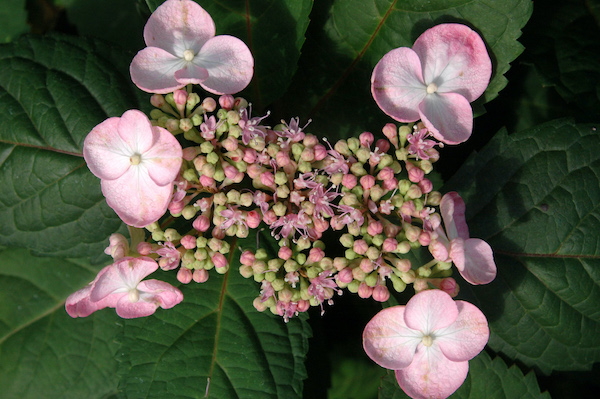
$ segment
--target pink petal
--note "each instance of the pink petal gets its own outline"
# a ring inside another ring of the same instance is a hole
[[[125,142],[127,147],[130,148],[133,154],[142,154],[152,147],[154,139],[152,132],[152,126],[147,116],[142,112],[138,110],[127,110],[122,116],[119,121],[117,130],[120,137]]]
[[[183,68],[175,72],[174,76],[177,82],[184,85],[191,84],[199,84],[205,81],[209,76],[208,71],[204,68],[200,66],[196,65],[192,62],[188,62]]]
[[[423,335],[427,335],[441,328],[445,328],[455,322],[458,312],[455,303],[447,293],[439,290],[426,290],[417,294],[407,302],[404,318],[407,326],[412,329],[421,331]]]
[[[175,78],[175,72],[185,67],[186,63],[185,59],[179,58],[160,48],[156,47],[147,47],[136,54],[130,66],[130,72],[132,80],[136,86],[142,90],[151,93],[166,94],[172,92],[185,86],[185,83],[179,83]]]
[[[159,186],[154,183],[143,164],[130,168],[126,174],[115,180],[102,180],[101,185],[102,191],[108,204],[126,224],[135,227],[142,228],[158,220],[166,211],[172,195],[173,189],[172,185]]]
[[[438,87],[439,92],[444,93],[452,92],[462,95],[469,103],[478,98],[486,89],[490,79],[492,68],[491,61],[483,41],[479,35],[468,27],[460,24],[441,24],[427,30],[418,38],[413,46],[413,50],[417,53],[423,65],[423,76],[426,84],[435,83]]]
[[[412,362],[413,356],[418,345],[421,341],[422,334],[407,327],[404,321],[405,306],[394,306],[383,310],[376,314],[366,326],[363,335],[363,347],[368,356],[376,363],[384,368],[393,369],[397,369],[406,367]]]
[[[143,281],[138,285],[138,289],[142,292],[142,298],[146,298],[146,295],[153,295],[153,300],[160,304],[160,307],[164,309],[169,309],[180,303],[183,299],[183,295],[181,291],[175,287],[165,282],[153,279]]]
[[[465,215],[466,207],[464,201],[457,192],[449,192],[443,196],[440,205],[440,212],[442,216],[447,234],[448,240],[452,240],[458,237],[465,239],[469,239],[469,232]]]
[[[104,301],[93,302],[90,297],[93,287],[100,277],[110,269],[112,265],[110,265],[103,268],[97,275],[94,280],[85,287],[75,292],[68,297],[65,304],[65,308],[68,314],[72,317],[86,317],[97,310],[103,309],[109,305]]]
[[[158,265],[153,259],[146,257],[134,258],[130,257],[126,257],[112,264],[102,276],[98,280],[93,287],[90,298],[94,301],[98,301],[104,299],[113,294],[120,294],[126,293],[137,287],[141,280],[158,269]],[[117,300],[121,299],[118,295]]]
[[[158,47],[180,58],[183,58],[183,52],[189,49],[196,53],[199,51],[203,44],[215,35],[215,26],[213,21],[209,14],[199,5],[195,2],[190,0],[183,0],[179,1],[166,1],[153,12],[148,21],[144,29],[144,38],[148,47]]]
[[[209,40],[201,49],[199,54],[193,59],[193,63],[207,69],[209,77],[205,81],[199,84],[206,90],[215,94],[234,94],[244,89],[252,79],[254,62],[252,54],[244,42],[237,38],[226,35],[220,35]]]
[[[160,186],[171,185],[176,178],[180,170],[183,152],[181,146],[175,137],[170,132],[163,128],[156,126],[152,128],[152,135],[154,139],[153,145],[147,152],[143,153],[142,159],[142,163],[147,169],[149,175],[153,182]]]
[[[123,175],[130,168],[130,162],[131,150],[122,139],[118,133],[118,127],[120,118],[112,117],[94,127],[85,139],[83,149],[84,158],[90,170],[93,174],[101,179],[115,179]]]
[[[158,302],[148,302],[141,300],[135,302],[131,302],[129,294],[122,295],[115,307],[117,315],[123,318],[129,319],[132,318],[145,317],[151,315],[155,312],[158,307]]]
[[[466,141],[470,136],[472,132],[473,120],[472,108],[466,98],[459,94],[453,93],[441,93],[438,92],[427,95],[419,107],[420,118],[428,129],[436,139],[448,144],[457,144]]]
[[[460,387],[466,378],[468,371],[468,361],[460,362],[453,362],[447,359],[435,345],[428,347],[420,346],[416,354],[412,363],[407,367],[395,372],[398,383],[405,393],[414,399],[443,399],[448,397]]]
[[[429,250],[432,255],[436,260],[444,262],[448,261],[449,258],[448,249],[444,244],[443,242],[436,239],[436,240],[432,241],[429,246]]]
[[[421,118],[417,109],[426,95],[426,86],[423,80],[421,69],[421,62],[417,54],[410,48],[402,47],[390,51],[380,60],[374,69],[371,79],[371,89],[373,97],[380,108],[391,117],[401,122],[413,122]]]
[[[450,360],[457,362],[466,361],[471,359],[481,352],[487,343],[489,338],[489,329],[486,317],[478,308],[470,303],[463,301],[455,301],[456,305],[459,311],[459,315],[454,323],[448,327],[444,329],[436,331],[436,336],[435,341],[444,355]]]
[[[465,280],[474,285],[482,284],[486,284],[494,280],[497,271],[493,256],[493,252],[488,243],[480,239],[474,238],[464,240],[458,238],[450,242],[450,257]]]

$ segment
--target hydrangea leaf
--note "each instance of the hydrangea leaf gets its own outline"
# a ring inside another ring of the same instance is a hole
[[[88,170],[81,154],[83,140],[94,126],[110,116],[119,116],[127,109],[139,107],[138,90],[133,88],[128,77],[129,58],[108,46],[99,42],[64,36],[26,36],[18,41],[0,47],[0,179],[3,183],[3,189],[0,193],[0,245],[18,246],[33,249],[36,253],[78,257],[102,253],[106,238],[121,226],[120,220],[107,205],[101,193],[99,181]]]
[[[26,0],[5,0],[2,7],[0,9],[0,43],[6,43],[12,41],[21,34],[26,32],[30,29],[27,23]]]
[[[504,76],[512,61],[524,50],[517,40],[532,11],[532,2],[528,0],[515,0],[496,2],[481,0],[437,0],[425,2],[416,0],[407,1],[387,0],[336,0],[316,3],[308,35],[309,39],[300,60],[300,68],[284,101],[287,113],[294,112],[305,118],[313,117],[315,129],[330,132],[331,137],[344,137],[354,134],[358,126],[364,129],[384,125],[388,120],[372,99],[370,91],[370,79],[373,68],[388,51],[401,46],[411,47],[419,35],[434,25],[446,22],[457,22],[469,25],[482,34],[493,61],[493,77],[483,97],[476,104],[491,101],[508,82]],[[330,122],[331,115],[336,115],[335,123]],[[306,82],[312,83],[307,88]]]
[[[445,187],[444,191],[457,190],[467,203],[467,218],[472,236],[486,239],[494,249],[499,276],[489,285],[471,288],[468,284],[461,284],[463,294],[472,293],[470,299],[483,310],[490,322],[491,332],[489,347],[527,365],[548,373],[553,370],[586,370],[600,360],[600,345],[597,338],[600,334],[600,238],[598,234],[600,215],[600,141],[598,129],[593,125],[575,123],[569,120],[556,120],[510,136],[503,130],[479,153],[471,157]]]
[[[450,396],[451,399],[471,399],[486,398],[495,399],[516,398],[531,399],[538,398],[551,399],[547,392],[541,393],[533,372],[524,375],[515,364],[508,368],[504,361],[498,357],[491,359],[487,353],[483,352],[469,362],[469,373],[464,383],[455,393]],[[393,371],[388,371],[381,382],[379,399],[400,399],[409,398],[399,387],[394,375]]]
[[[115,374],[119,363],[113,358],[119,346],[113,340],[119,328],[115,312],[100,312],[84,319],[71,319],[63,309],[67,296],[93,279],[98,269],[84,262],[55,258],[39,258],[30,255],[28,251],[21,249],[0,249],[0,269],[0,382],[4,399],[46,398],[99,399],[117,391],[118,379]]]
[[[296,70],[301,48],[305,40],[305,35],[309,22],[309,17],[313,4],[312,0],[256,0],[243,2],[235,0],[225,0],[217,2],[207,2],[198,0],[197,2],[209,13],[215,22],[218,35],[225,34],[236,36],[246,43],[254,56],[255,68],[253,79],[242,95],[251,100],[255,108],[262,109],[281,97],[287,89]],[[165,0],[145,0],[152,12]]]
[[[306,376],[304,361],[308,348],[309,327],[304,313],[300,318],[294,317],[286,324],[281,317],[272,315],[268,310],[263,314],[255,310],[252,303],[259,293],[259,285],[251,279],[244,279],[239,273],[239,251],[235,252],[230,271],[223,276],[212,273],[208,282],[201,284],[192,283],[179,287],[184,295],[184,301],[169,311],[159,312],[148,318],[126,321],[121,351],[124,355],[121,370],[123,374],[120,389],[126,398],[162,398],[166,397],[191,398],[203,397],[206,391],[208,397],[221,398],[302,398],[302,381]]]

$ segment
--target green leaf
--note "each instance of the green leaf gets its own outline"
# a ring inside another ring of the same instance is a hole
[[[493,77],[479,105],[496,97],[507,82],[503,75],[508,71],[511,62],[524,50],[517,40],[532,11],[532,2],[528,0],[514,0],[498,2],[475,0],[398,1],[394,0],[336,0],[319,3],[315,7],[314,18],[300,62],[300,69],[288,94],[284,99],[285,110],[288,114],[312,117],[315,121],[311,128],[327,133],[331,137],[347,137],[367,129],[377,129],[389,120],[376,105],[370,93],[370,79],[373,68],[386,53],[395,48],[403,46],[411,47],[420,34],[434,25],[446,22],[459,22],[472,26],[483,35],[493,61]]]
[[[530,367],[535,367],[547,373],[553,370],[585,370],[600,360],[600,289],[600,238],[597,225],[600,218],[600,143],[598,130],[592,125],[576,124],[568,120],[557,120],[511,136],[502,131],[478,154],[471,157],[445,187],[443,191],[457,190],[465,200],[471,236],[485,239],[493,247],[499,276],[489,285],[471,288],[466,284],[461,285],[462,293],[470,291],[490,322],[491,332],[490,347]]]
[[[26,0],[4,0],[2,7],[0,7],[0,43],[6,43],[11,41],[21,34],[26,32],[30,29],[27,24],[27,13],[25,7]]]
[[[494,399],[517,398],[550,398],[550,394],[540,392],[534,373],[530,372],[524,376],[519,368],[514,365],[508,368],[504,361],[498,357],[491,359],[487,353],[483,352],[469,362],[469,373],[464,383],[450,398],[455,399],[474,399],[485,398]],[[399,387],[394,375],[393,371],[388,371],[387,375],[382,379],[379,399],[400,399],[409,398]]]
[[[527,60],[533,64],[543,77],[546,85],[554,87],[567,103],[573,104],[580,109],[583,117],[590,118],[598,118],[600,114],[600,43],[597,39],[600,35],[600,29],[597,18],[598,3],[582,0],[550,0],[533,15],[531,29],[523,38],[525,44],[531,46],[531,51],[526,55]]]
[[[313,4],[313,0],[255,0],[251,1],[225,0],[217,2],[209,2],[197,1],[211,16],[216,23],[217,35],[226,34],[238,37],[248,45],[254,57],[255,68],[253,80],[242,94],[258,109],[262,109],[277,99],[281,97],[288,87],[295,72],[308,25],[310,12]],[[146,0],[148,5],[152,11],[162,4],[163,0]]]
[[[0,382],[3,399],[47,398],[102,398],[116,391],[118,380],[116,376],[117,364],[114,355],[119,346],[114,343],[115,333],[119,330],[115,312],[100,312],[84,319],[71,319],[63,308],[66,297],[93,279],[97,270],[83,262],[78,262],[57,258],[39,258],[31,256],[26,250],[6,249],[0,251],[1,260],[0,265]]]
[[[0,179],[3,183],[3,189],[0,193],[0,245],[27,247],[38,253],[74,257],[95,256],[102,253],[107,237],[123,224],[107,205],[100,191],[100,181],[89,172],[81,155],[83,140],[90,130],[109,116],[119,116],[128,109],[139,107],[138,90],[133,88],[127,75],[129,58],[103,43],[64,36],[28,36],[14,43],[0,46]]]
[[[285,323],[281,317],[256,311],[251,303],[259,295],[259,285],[251,280],[245,279],[238,273],[240,252],[236,252],[230,272],[222,276],[212,273],[208,282],[201,284],[192,283],[182,288],[185,300],[171,310],[159,312],[148,318],[127,321],[121,351],[124,355],[121,371],[123,375],[120,388],[126,398],[161,398],[168,397],[191,398],[203,397],[206,390],[214,398],[302,398],[302,380],[307,376],[303,362],[308,348],[307,338],[311,334],[304,315]]]

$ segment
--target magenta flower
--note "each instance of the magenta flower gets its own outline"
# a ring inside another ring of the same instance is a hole
[[[168,0],[158,7],[150,17],[144,29],[144,39],[147,46],[134,57],[129,70],[133,81],[141,90],[152,93],[166,94],[190,84],[199,84],[206,90],[215,94],[232,94],[243,90],[249,83],[253,74],[253,57],[246,44],[237,38],[226,35],[215,36],[215,25],[209,14],[195,2],[190,0]]]
[[[438,290],[426,290],[417,294],[404,306],[394,306],[380,311],[367,325],[363,333],[363,344],[365,351],[370,358],[382,367],[394,370],[400,387],[412,398],[419,399],[446,398],[462,385],[468,373],[468,361],[477,355],[485,346],[489,337],[489,330],[486,318],[478,308],[467,302],[454,300],[445,292]]]
[[[120,117],[112,117],[99,124],[89,133],[84,142],[83,155],[89,168],[93,174],[101,179],[101,187],[108,204],[126,224],[140,228],[156,221],[165,213],[173,192],[173,183],[179,172],[182,161],[182,147],[170,132],[160,127],[152,126],[145,114],[136,110],[128,110]]]
[[[440,210],[444,223],[446,234],[442,229],[439,218],[431,218],[431,224],[438,237],[430,242],[429,249],[435,259],[442,261],[452,261],[455,265],[465,280],[472,284],[486,284],[492,281],[496,275],[496,268],[491,247],[485,241],[475,238],[469,238],[469,233],[465,217],[465,204],[457,192],[449,192],[443,196],[440,205]]]
[[[172,308],[183,300],[183,296],[180,290],[165,282],[153,279],[144,281],[141,280],[158,269],[157,263],[150,258],[146,257],[135,258],[125,257],[101,270],[95,280],[82,289],[70,295],[67,299],[65,306],[67,313],[72,317],[85,317],[98,310],[108,307],[115,308],[118,315],[123,318],[133,318],[149,316],[154,313],[159,306],[164,309]]]
[[[490,81],[492,66],[485,45],[479,35],[465,25],[457,24],[441,24],[427,30],[415,42],[412,49],[405,47],[395,49],[387,53],[375,67],[372,76],[372,93],[376,102],[385,113],[401,122],[414,122],[420,119],[437,140],[453,145],[463,142],[471,136],[473,122],[473,116],[470,103],[482,95]]]

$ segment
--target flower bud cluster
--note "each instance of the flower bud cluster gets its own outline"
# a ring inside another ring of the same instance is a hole
[[[270,258],[263,249],[242,252],[240,274],[261,283],[261,290],[253,305],[260,311],[268,309],[286,320],[310,307],[333,303],[333,297],[345,288],[363,298],[371,297],[382,302],[389,298],[389,287],[401,293],[411,283],[417,292],[431,286],[452,285],[445,279],[450,275],[449,264],[435,260],[423,266],[413,265],[403,256],[415,248],[427,247],[437,236],[429,221],[442,197],[427,177],[440,156],[423,125],[397,127],[390,123],[383,128],[384,138],[377,139],[369,132],[332,144],[305,131],[296,118],[272,128],[261,123],[268,115],[252,118],[250,105],[243,99],[225,95],[217,101],[211,98],[202,99],[196,94],[177,89],[173,94],[152,96],[152,123],[166,128],[174,134],[183,134],[193,145],[184,149],[182,170],[176,181],[176,190],[168,208],[172,217],[181,217],[191,222],[191,229],[181,233],[172,228],[162,229],[157,222],[147,227],[155,244],[141,243],[140,254],[157,257],[159,266],[165,270],[179,269],[177,277],[183,283],[206,281],[211,268],[222,274],[229,270],[228,255],[236,245],[236,238],[247,238],[250,231],[264,224],[278,241],[279,249],[276,257]],[[328,230],[334,232],[345,249],[344,257],[327,257],[321,237]],[[455,284],[446,291],[457,291]]]

